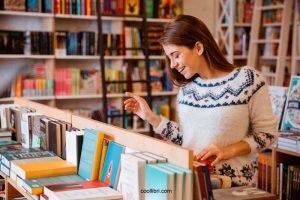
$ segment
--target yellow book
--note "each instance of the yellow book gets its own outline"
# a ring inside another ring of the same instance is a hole
[[[31,163],[18,164],[19,167],[17,171],[15,172],[20,178],[25,179],[38,178],[42,178],[56,176],[68,175],[77,174],[77,166],[76,166],[69,162],[63,160],[59,161],[50,161]]]
[[[98,178],[100,181],[101,177],[104,163],[107,150],[109,141],[109,139],[105,138],[104,139],[102,147],[102,152],[101,154],[100,165]]]

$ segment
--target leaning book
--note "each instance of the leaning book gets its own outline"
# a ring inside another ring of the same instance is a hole
[[[291,81],[289,88],[286,106],[285,107],[284,114],[281,126],[281,130],[284,131],[291,131],[300,132],[300,76],[292,76]]]

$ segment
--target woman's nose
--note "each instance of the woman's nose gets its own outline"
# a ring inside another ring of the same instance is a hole
[[[178,63],[177,63],[172,60],[171,59],[170,67],[172,68],[176,68],[178,65]]]

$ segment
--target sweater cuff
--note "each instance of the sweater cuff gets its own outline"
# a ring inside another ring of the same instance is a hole
[[[160,114],[161,121],[159,125],[155,128],[153,129],[156,134],[162,134],[162,132],[167,125],[167,123],[170,121],[164,117],[161,115]]]
[[[243,141],[247,142],[249,145],[251,149],[250,155],[251,154],[257,153],[259,149],[258,146],[257,142],[255,141],[253,136],[249,136],[251,137],[247,137],[242,140]]]

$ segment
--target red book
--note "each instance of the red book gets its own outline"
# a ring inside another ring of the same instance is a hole
[[[80,182],[64,183],[59,184],[55,184],[45,185],[44,188],[44,194],[50,198],[57,192],[69,191],[86,189],[104,187],[109,187],[108,184],[103,183],[99,181],[84,181]]]

